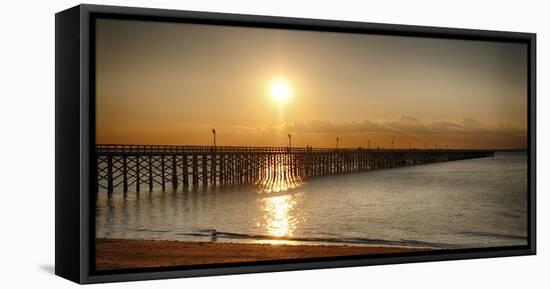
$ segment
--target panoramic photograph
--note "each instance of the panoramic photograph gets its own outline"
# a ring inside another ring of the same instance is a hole
[[[522,246],[528,245],[528,45],[519,43],[262,28],[97,18],[95,26],[95,211],[95,267],[96,271],[279,261],[294,261],[356,256],[386,256],[394,254],[423,254],[434,251]]]

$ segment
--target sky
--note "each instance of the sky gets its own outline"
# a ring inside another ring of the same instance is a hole
[[[288,134],[292,135],[292,146],[334,147],[338,138],[340,147],[384,147],[421,148],[525,148],[527,143],[527,48],[526,44],[378,35],[205,25],[129,20],[97,19],[96,30],[96,142],[108,144],[156,144],[213,145],[212,129],[216,129],[217,145],[268,146],[288,146]],[[274,97],[273,86],[281,82],[288,93],[282,99]]]

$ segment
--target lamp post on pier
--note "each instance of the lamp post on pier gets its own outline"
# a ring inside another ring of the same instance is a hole
[[[288,134],[289,144],[289,148],[293,147],[292,146],[291,139],[291,134]]]
[[[213,139],[213,146],[216,147],[216,130],[214,129],[212,129]]]

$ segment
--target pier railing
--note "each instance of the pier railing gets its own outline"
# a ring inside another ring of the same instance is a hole
[[[105,191],[110,195],[117,190],[126,193],[130,191],[140,192],[144,187],[151,192],[155,186],[165,190],[168,186],[173,190],[180,188],[184,190],[234,184],[251,184],[281,182],[301,180],[316,176],[340,174],[398,167],[494,156],[493,151],[481,150],[416,149],[326,148],[296,147],[256,147],[234,146],[197,146],[97,144],[96,148],[97,164],[97,191]]]

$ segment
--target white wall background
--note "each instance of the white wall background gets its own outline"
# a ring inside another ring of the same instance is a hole
[[[549,133],[544,127],[550,123],[550,114],[544,114],[550,107],[549,100],[545,97],[549,91],[550,62],[545,52],[550,51],[550,30],[547,1],[477,1],[473,0],[447,1],[406,1],[307,1],[287,0],[265,1],[244,0],[234,1],[195,0],[179,1],[91,1],[89,3],[207,11],[390,23],[533,32],[538,33],[538,175],[538,256],[395,265],[216,277],[123,283],[100,285],[106,288],[183,288],[239,287],[246,288],[281,288],[301,285],[305,288],[379,287],[464,288],[472,287],[501,288],[543,287],[549,283],[546,275],[550,266],[550,251],[544,243],[548,241],[548,231],[542,227],[548,226],[550,204],[545,195],[550,186],[548,166],[550,155],[544,148],[549,146]],[[15,288],[36,286],[58,288],[76,287],[72,283],[53,275],[54,257],[54,13],[79,4],[77,1],[3,1],[0,19],[0,270],[0,288]]]

